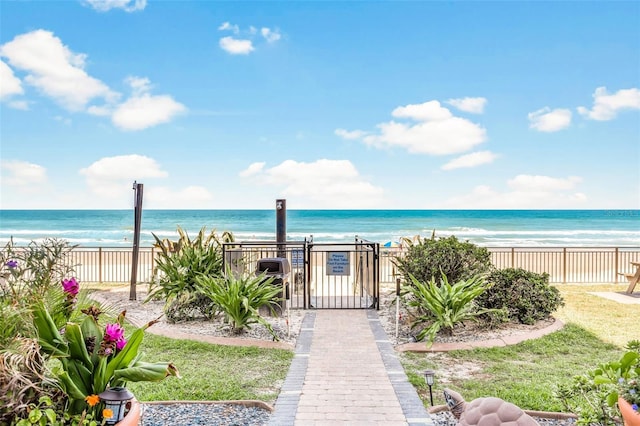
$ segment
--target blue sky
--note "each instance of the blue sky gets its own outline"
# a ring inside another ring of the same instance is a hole
[[[1,178],[0,209],[119,209],[133,206],[132,181],[145,183],[145,208],[271,209],[276,198],[286,198],[289,209],[344,208],[423,209],[640,209],[640,2],[253,2],[92,0],[88,1],[0,1],[0,136]]]

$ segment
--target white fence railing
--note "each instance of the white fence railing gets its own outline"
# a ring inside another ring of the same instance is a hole
[[[500,269],[511,267],[521,268],[538,273],[547,272],[551,283],[609,283],[626,282],[622,274],[633,272],[631,262],[640,262],[640,247],[610,248],[561,248],[488,248],[491,254],[493,264]],[[132,249],[102,248],[75,248],[68,260],[69,264],[75,265],[76,277],[83,282],[125,283],[130,281]],[[396,269],[392,260],[403,253],[401,248],[381,248],[380,257],[380,283],[394,283],[396,276]],[[159,250],[152,248],[140,248],[137,282],[150,282],[153,276],[154,259]]]

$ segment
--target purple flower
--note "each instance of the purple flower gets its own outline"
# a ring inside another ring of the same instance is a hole
[[[107,324],[105,330],[104,340],[110,342],[117,342],[122,339],[123,339],[124,335],[124,329],[120,325],[116,323],[117,324]]]
[[[13,269],[18,267],[18,262],[15,260],[10,260],[5,263],[5,264],[9,269]]]
[[[116,343],[116,347],[118,351],[122,350],[126,345],[127,344],[127,340],[123,338],[120,338]]]
[[[631,407],[634,411],[639,411],[639,407],[638,404],[632,404]]]
[[[71,296],[75,297],[78,294],[79,290],[79,285],[77,281],[73,276],[72,278],[68,279],[63,279],[62,284],[64,292]]]
[[[112,351],[112,349],[108,347],[104,349],[104,354],[107,356],[111,355]]]

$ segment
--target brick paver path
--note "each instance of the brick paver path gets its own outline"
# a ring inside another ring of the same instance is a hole
[[[423,425],[432,424],[414,389],[408,382],[375,313],[364,310],[319,310],[307,315],[315,315],[315,319],[303,324],[294,360],[275,407],[275,412],[271,420],[271,425]]]

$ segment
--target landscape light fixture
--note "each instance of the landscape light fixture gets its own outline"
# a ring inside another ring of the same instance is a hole
[[[432,407],[434,405],[433,401],[432,386],[434,385],[435,377],[435,371],[433,370],[425,370],[424,373],[425,381],[429,388],[430,399],[430,403]]]
[[[124,416],[126,405],[134,396],[130,391],[123,387],[114,387],[106,390],[98,395],[101,401],[105,402],[105,409],[110,409],[113,414],[111,418],[105,420],[105,425],[114,425],[120,421]]]

